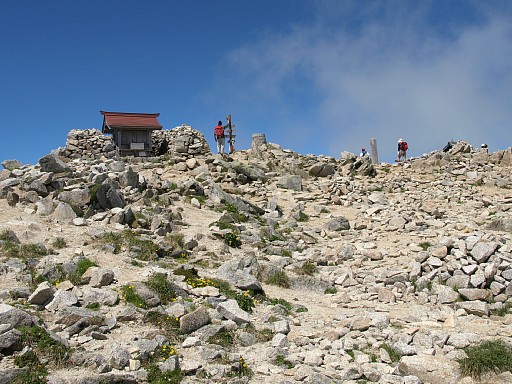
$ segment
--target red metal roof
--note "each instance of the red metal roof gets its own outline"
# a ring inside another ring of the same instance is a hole
[[[115,128],[136,129],[140,128],[147,129],[162,129],[162,125],[158,122],[157,117],[161,114],[157,113],[155,114],[141,113],[113,112],[99,111],[104,116],[103,127],[104,132],[107,125],[107,130]]]

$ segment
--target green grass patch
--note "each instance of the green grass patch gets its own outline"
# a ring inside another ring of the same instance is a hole
[[[94,262],[87,258],[82,258],[77,264],[77,269],[75,273],[69,275],[68,278],[74,285],[81,285],[81,279],[83,274],[91,267],[97,267],[98,265]]]
[[[266,280],[267,284],[279,286],[285,288],[289,288],[290,286],[290,281],[288,277],[284,271],[276,271],[268,276]]]
[[[422,242],[418,244],[424,251],[428,250],[432,245],[430,242],[426,241],[424,242]]]
[[[153,241],[143,238],[134,231],[128,230],[121,232],[109,232],[99,239],[104,244],[109,244],[114,248],[113,253],[117,254],[123,251],[129,251],[133,253],[137,259],[145,261],[151,261],[158,258],[158,252],[160,251],[160,247],[156,245]]]
[[[324,290],[324,294],[336,294],[337,292],[337,288],[335,287],[328,287]]]
[[[236,206],[230,203],[226,203],[224,206],[225,209],[237,223],[240,223],[247,222],[249,217],[244,214],[240,213],[240,212]]]
[[[492,311],[492,314],[498,316],[504,316],[510,313],[510,309],[512,308],[512,303],[506,302],[508,303],[503,304],[503,306]]]
[[[212,344],[216,344],[221,346],[224,347],[228,347],[232,345],[233,345],[234,336],[233,335],[232,331],[226,330],[221,330],[214,335],[212,336],[208,339],[208,343]]]
[[[16,356],[14,361],[16,366],[21,367],[28,367],[29,369],[26,373],[16,379],[15,383],[46,383],[47,368],[53,368],[58,369],[64,367],[68,361],[71,353],[70,348],[52,338],[45,329],[38,326],[21,326],[17,328],[20,332],[23,345],[28,346],[32,349],[26,353]]]
[[[141,308],[147,308],[147,304],[145,300],[137,294],[133,286],[129,285],[125,285],[120,288],[120,296],[122,300],[135,306]]]
[[[156,364],[152,364],[147,368],[148,374],[147,379],[148,383],[153,384],[178,384],[183,380],[183,375],[180,369],[178,369],[171,371],[162,372]]]
[[[498,373],[512,370],[512,348],[502,340],[492,340],[482,342],[476,345],[464,348],[467,357],[458,361],[460,365],[461,372],[466,375],[479,379],[486,373]]]
[[[310,219],[308,215],[302,211],[301,212],[300,210],[299,215],[298,221],[301,222],[306,222],[310,220],[308,219]]]
[[[401,358],[402,357],[401,353],[386,343],[384,343],[380,345],[380,348],[386,350],[392,362],[398,362]]]
[[[64,238],[60,237],[58,237],[52,242],[52,246],[57,249],[61,249],[66,247],[67,245],[67,244]]]
[[[318,268],[316,264],[310,261],[305,261],[302,265],[301,267],[297,268],[296,273],[303,275],[307,275],[311,276],[318,271]]]
[[[151,290],[158,294],[161,301],[164,305],[169,303],[173,301],[177,298],[177,295],[173,288],[172,284],[167,280],[167,275],[163,273],[153,273],[148,279],[145,283]]]
[[[242,243],[240,239],[240,235],[238,231],[237,230],[233,230],[233,231],[224,235],[224,242],[229,246],[233,248],[239,248],[242,244]]]
[[[267,302],[268,301],[273,305],[282,305],[287,311],[287,313],[290,313],[292,309],[292,304],[285,300],[286,299],[276,298],[267,298]]]

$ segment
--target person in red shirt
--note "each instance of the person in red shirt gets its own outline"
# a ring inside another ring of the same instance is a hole
[[[222,124],[222,121],[218,121],[218,125],[214,128],[214,138],[217,144],[217,150],[218,154],[224,154],[225,138],[224,128]]]

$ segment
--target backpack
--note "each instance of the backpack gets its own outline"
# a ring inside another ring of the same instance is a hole
[[[221,126],[216,126],[214,129],[214,135],[217,137],[223,137],[224,135],[224,128]]]
[[[405,151],[409,150],[408,149],[408,145],[407,142],[404,141],[400,143],[400,150]]]

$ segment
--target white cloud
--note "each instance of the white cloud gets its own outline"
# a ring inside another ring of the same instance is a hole
[[[404,137],[410,144],[412,156],[443,147],[448,140],[465,140],[475,145],[486,141],[492,150],[512,147],[512,131],[509,127],[512,120],[512,20],[488,9],[486,18],[472,24],[460,22],[451,27],[428,29],[427,16],[430,10],[424,7],[414,10],[409,6],[397,7],[400,2],[390,7],[368,9],[353,7],[331,8],[332,12],[319,14],[315,24],[291,28],[287,34],[267,35],[264,39],[231,52],[229,59],[230,75],[244,92],[232,92],[230,103],[251,105],[245,111],[274,114],[274,124],[286,132],[277,137],[286,141],[277,143],[289,148],[310,142],[315,151],[336,156],[343,150],[358,151],[372,137],[378,138],[380,159],[392,162],[397,138]],[[347,10],[357,13],[356,20],[349,19]],[[337,7],[337,2],[326,2],[328,7]],[[445,37],[439,30],[451,32]],[[337,20],[333,15],[346,15]]]

